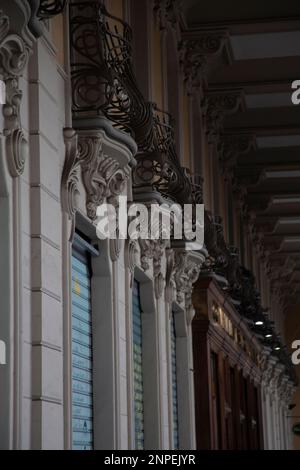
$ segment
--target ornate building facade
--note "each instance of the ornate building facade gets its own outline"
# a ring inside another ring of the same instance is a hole
[[[154,0],[0,0],[0,78],[6,90],[0,118],[0,297],[0,339],[6,346],[6,364],[0,365],[0,448],[11,449],[290,449],[299,444],[293,443],[291,410],[297,385],[297,370],[292,366],[289,348],[297,330],[297,308],[300,304],[299,223],[299,122],[289,100],[290,79],[296,79],[298,51],[292,41],[299,33],[298,6],[268,15],[258,7],[251,18],[223,12],[219,1],[205,10],[198,1]],[[121,196],[127,196],[128,206],[141,202],[150,210],[152,204],[205,205],[205,244],[199,247],[186,240],[99,240],[96,229],[98,205],[109,203],[118,208]]]

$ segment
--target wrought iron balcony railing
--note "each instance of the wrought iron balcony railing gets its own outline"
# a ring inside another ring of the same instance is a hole
[[[100,116],[105,116],[119,129],[131,134],[138,146],[137,159],[138,163],[134,177],[134,186],[137,191],[147,185],[174,199],[179,202],[189,202],[191,198],[191,183],[184,170],[180,165],[175,148],[173,126],[169,115],[157,109],[153,103],[146,102],[137,84],[132,65],[132,32],[128,24],[108,13],[106,9],[100,0],[96,0],[89,2],[70,1],[71,66],[73,114],[74,118],[96,118]]]
[[[142,150],[136,159],[138,161],[134,176],[134,188],[138,191],[150,186],[154,190],[158,191],[166,197],[174,200],[182,204],[192,202],[192,181],[184,168],[179,163],[175,147],[174,130],[171,115],[159,109],[153,103],[153,140],[150,147]]]
[[[76,117],[92,117],[105,116],[112,121],[116,127],[133,135],[139,147],[143,148],[150,145],[153,138],[153,116],[151,103],[146,103],[137,85],[132,66],[132,31],[128,24],[108,13],[103,3],[99,0],[88,2],[70,1],[71,69],[73,97],[73,112]]]

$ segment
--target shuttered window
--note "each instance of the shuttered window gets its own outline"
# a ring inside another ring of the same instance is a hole
[[[93,379],[92,328],[91,295],[91,271],[90,254],[83,244],[79,244],[79,237],[77,237],[73,245],[72,262],[72,437],[73,450],[93,450]]]
[[[134,378],[134,403],[135,425],[135,447],[138,451],[144,449],[144,414],[143,391],[142,361],[142,314],[140,298],[140,286],[139,284],[135,279],[133,289],[133,310],[132,314],[133,320],[133,356]]]
[[[177,378],[177,362],[176,339],[176,331],[174,313],[172,313],[171,326],[171,351],[172,373],[172,392],[173,414],[173,446],[175,450],[179,448],[179,444],[178,421],[178,401]]]

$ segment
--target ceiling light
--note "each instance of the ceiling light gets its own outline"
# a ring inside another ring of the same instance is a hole
[[[276,352],[277,351],[281,349],[278,345],[277,347],[275,347]]]
[[[256,327],[257,326],[260,326],[264,324],[264,322],[259,320],[255,322]]]
[[[272,334],[266,334],[265,337],[267,338],[271,338],[272,336]]]

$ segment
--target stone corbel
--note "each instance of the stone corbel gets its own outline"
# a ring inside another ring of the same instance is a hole
[[[178,25],[182,11],[182,0],[154,0],[153,9],[158,21],[160,29],[163,30],[167,29],[169,25],[174,28]]]
[[[4,125],[4,129],[3,133],[6,138],[6,147],[8,167],[12,177],[18,177],[23,173],[27,155],[27,140],[21,124],[20,109],[22,97],[22,92],[19,88],[19,78],[22,74],[27,64],[32,45],[27,27],[29,19],[30,11],[29,7],[18,5],[12,5],[16,2],[11,2],[7,8],[8,14],[0,9],[0,75],[4,81],[6,90],[6,101],[3,107]],[[17,21],[17,17],[23,21],[22,25],[17,27],[20,33],[16,33],[16,27],[11,24]],[[13,11],[12,7],[16,8],[15,17],[11,17]]]
[[[198,30],[200,31],[184,32],[182,34],[182,39],[179,45],[180,61],[184,76],[184,79],[190,92],[201,90],[202,86],[206,84],[208,71],[211,64],[217,60],[222,54],[224,50],[229,50],[226,46],[229,42],[229,36],[227,30],[207,31]]]
[[[219,138],[223,128],[224,121],[226,116],[235,114],[237,112],[245,109],[244,94],[242,90],[238,89],[233,89],[231,90],[213,90],[206,92],[203,101],[203,113],[206,124],[208,139],[209,143],[218,143]]]
[[[79,194],[78,184],[79,182],[79,171],[80,163],[78,149],[78,137],[76,131],[71,128],[65,128],[63,132],[65,145],[65,162],[62,176],[61,191],[61,197],[63,210],[68,213],[70,219],[72,220],[75,216],[77,205],[77,198]]]
[[[179,250],[175,250],[174,271],[173,276],[176,288],[176,299],[179,304],[183,306],[186,314],[186,322],[189,327],[193,319],[195,312],[192,301],[193,285],[197,281],[202,266],[205,260],[205,254],[191,251]]]
[[[62,180],[62,197],[64,210],[68,213],[71,220],[74,216],[76,211],[76,197],[78,194],[78,187],[79,167],[80,167],[82,180],[86,194],[86,208],[88,216],[93,222],[96,218],[97,207],[105,201],[109,202],[116,199],[124,190],[125,186],[130,174],[130,169],[129,165],[122,166],[119,161],[112,157],[105,154],[103,150],[103,135],[96,131],[78,131],[77,133],[71,129],[65,129],[64,133],[66,148],[66,155]]]
[[[143,270],[146,271],[150,268],[150,262],[152,259],[153,265],[153,272],[155,295],[158,300],[162,295],[165,283],[165,279],[162,270],[162,261],[166,243],[162,240],[139,239],[141,265]]]
[[[174,293],[176,289],[176,285],[175,283],[173,273],[174,275],[175,257],[174,249],[168,248],[166,250],[166,293],[165,291],[166,297],[166,301],[170,303],[174,300]]]
[[[239,155],[245,155],[256,148],[256,141],[254,135],[244,134],[239,134],[231,135],[225,134],[221,136],[218,146],[218,149],[221,166],[223,172],[228,179],[231,179],[233,176],[234,167],[236,166]]]
[[[137,265],[138,249],[136,240],[128,239],[125,242],[125,266],[129,269],[130,275],[130,286],[131,288],[133,284],[134,272],[135,266]]]
[[[274,382],[273,382],[275,367],[278,361],[277,357],[271,356],[269,351],[267,351],[266,353],[265,351],[265,356],[266,360],[265,360],[263,372],[262,377],[262,385],[264,389],[270,393],[270,395],[273,395],[274,389]]]

